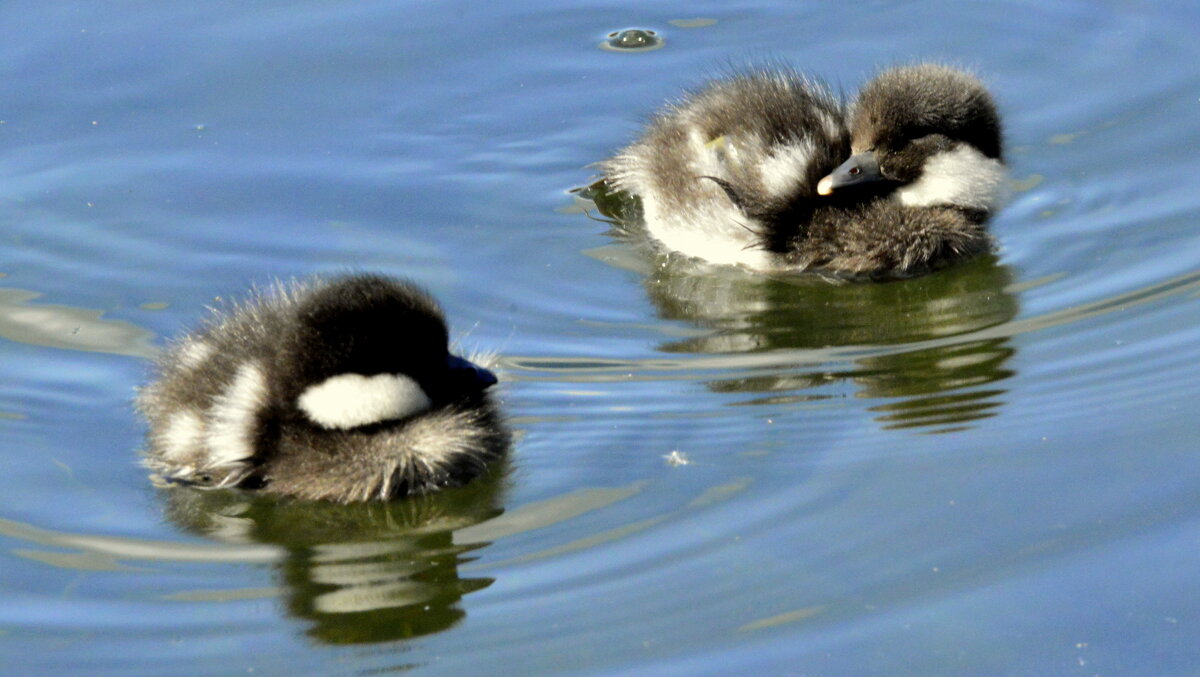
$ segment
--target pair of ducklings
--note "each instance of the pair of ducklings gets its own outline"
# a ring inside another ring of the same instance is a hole
[[[607,181],[641,199],[647,233],[667,248],[710,261],[762,269],[817,270],[855,275],[904,276],[939,267],[990,248],[984,222],[997,205],[1004,175],[998,114],[990,96],[976,78],[945,66],[923,65],[887,70],[868,83],[847,112],[824,87],[790,71],[756,71],[719,80],[656,115],[640,139],[603,164]],[[214,317],[204,328],[175,342],[158,361],[158,379],[140,391],[137,404],[151,425],[144,462],[160,484],[242,488],[306,499],[351,502],[424,493],[468,482],[505,454],[510,436],[487,389],[498,381],[490,371],[450,352],[446,322],[434,299],[414,285],[376,274],[280,285]]]
[[[715,263],[736,264],[763,270],[810,270],[843,275],[881,278],[913,276],[978,254],[992,247],[984,223],[1001,201],[1005,180],[999,115],[991,97],[978,78],[934,63],[885,70],[865,85],[848,109],[823,86],[789,70],[752,71],[717,81],[655,115],[641,138],[601,165],[608,183],[640,199],[646,232],[666,248]]]

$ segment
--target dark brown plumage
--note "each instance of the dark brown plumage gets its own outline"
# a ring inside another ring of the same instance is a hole
[[[999,119],[991,97],[975,77],[943,66],[927,64],[886,70],[865,85],[848,112],[822,85],[790,71],[748,72],[715,82],[655,115],[640,139],[601,165],[609,184],[640,199],[647,233],[667,248],[713,262],[773,270],[811,270],[888,278],[917,274],[987,251],[992,245],[984,224],[998,203],[1004,176]]]
[[[805,231],[789,241],[781,259],[785,265],[800,270],[825,270],[853,276],[888,277],[917,275],[988,251],[993,243],[981,219],[974,218],[970,213],[951,207],[904,207],[883,199],[873,199],[862,204],[846,207],[829,207],[816,210]]]
[[[347,502],[417,494],[468,482],[507,450],[508,433],[486,388],[496,382],[494,375],[448,352],[446,324],[436,303],[416,286],[378,275],[354,275],[336,279],[283,284],[214,315],[204,328],[175,342],[157,361],[158,379],[139,391],[138,406],[150,424],[145,461],[161,483],[250,489],[304,498]]]
[[[883,71],[863,87],[852,107],[850,127],[854,152],[870,149],[898,152],[910,143],[930,135],[937,135],[969,144],[990,158],[1001,158],[1001,126],[995,102],[981,82],[973,76],[958,70],[935,64],[922,64]]]

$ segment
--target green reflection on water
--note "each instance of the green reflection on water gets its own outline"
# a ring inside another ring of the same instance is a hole
[[[402,500],[345,505],[291,500],[234,491],[204,491],[179,487],[162,490],[167,518],[185,530],[227,543],[269,545],[281,552],[274,563],[279,581],[278,589],[212,591],[192,590],[169,593],[170,600],[222,601],[277,594],[289,615],[308,621],[308,637],[327,644],[371,643],[407,639],[441,631],[456,625],[466,614],[460,602],[465,595],[493,584],[495,578],[464,575],[464,566],[476,559],[471,553],[499,539],[557,524],[632,497],[644,489],[645,482],[628,487],[584,489],[503,512],[509,469],[504,466],[462,488]]]
[[[290,615],[308,622],[307,636],[327,644],[355,644],[405,639],[441,631],[458,623],[466,614],[458,603],[464,595],[491,585],[493,578],[460,576],[459,565],[473,558],[467,554],[484,544],[455,544],[453,531],[500,515],[506,483],[503,468],[461,489],[405,500],[346,505],[290,500],[235,491],[201,491],[182,488],[164,489],[167,517],[186,530],[225,542],[267,544],[281,548],[282,555],[275,563],[282,605]]]
[[[732,267],[703,265],[682,256],[657,254],[636,244],[621,260],[621,265],[642,272],[644,291],[662,320],[686,322],[704,332],[663,342],[658,349],[667,354],[746,355],[778,355],[771,363],[706,382],[713,391],[733,393],[767,393],[735,404],[749,405],[820,399],[820,389],[840,383],[853,383],[860,397],[894,400],[871,408],[885,428],[927,428],[945,433],[994,414],[1006,391],[993,385],[1014,375],[1008,364],[1016,351],[1007,335],[982,336],[984,332],[1011,323],[1020,311],[1013,270],[990,255],[918,278],[886,282],[853,281],[814,274],[756,273]],[[598,183],[580,191],[580,198],[593,200],[598,212],[612,219],[613,235],[627,243],[640,240],[638,204]]]

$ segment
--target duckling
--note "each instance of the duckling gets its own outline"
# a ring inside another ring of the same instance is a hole
[[[647,233],[668,249],[719,264],[737,264],[760,269],[774,268],[788,238],[817,206],[816,183],[848,155],[849,137],[841,102],[822,84],[795,71],[783,69],[739,72],[711,83],[655,114],[640,139],[599,165],[611,185],[640,199]]]
[[[850,126],[843,106],[823,85],[789,70],[741,73],[716,82],[659,113],[639,140],[600,165],[610,185],[640,198],[647,232],[666,247],[711,262],[768,270],[806,270],[875,277],[899,277],[915,274],[986,251],[992,245],[983,223],[997,205],[1005,173],[1000,157],[1000,125],[993,101],[976,78],[950,68],[929,64],[886,70],[867,85],[852,106]]]
[[[923,64],[886,70],[865,85],[852,106],[850,116],[851,156],[818,182],[817,192],[825,197],[870,188],[872,198],[855,205],[818,210],[805,237],[794,240],[784,259],[800,267],[825,266],[853,272],[892,272],[901,274],[933,268],[989,250],[993,244],[984,224],[1002,202],[1007,171],[1002,159],[1001,127],[996,105],[982,83],[970,74],[940,65]]]
[[[144,461],[158,484],[240,488],[307,499],[349,502],[399,497],[464,484],[506,453],[509,435],[486,389],[498,381],[493,373],[449,352],[447,324],[437,303],[416,285],[379,275],[357,275],[279,284],[215,315],[199,330],[174,342],[157,361],[157,380],[139,390],[137,404],[150,426]]]

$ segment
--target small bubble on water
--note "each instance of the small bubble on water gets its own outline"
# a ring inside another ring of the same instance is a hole
[[[601,48],[610,51],[630,52],[635,51],[650,51],[658,49],[665,45],[665,40],[656,31],[648,29],[629,28],[608,33],[605,40],[600,43]]]

